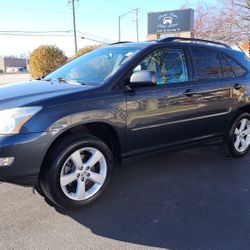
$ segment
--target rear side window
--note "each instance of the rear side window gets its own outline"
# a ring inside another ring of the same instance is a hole
[[[224,54],[220,53],[220,55],[222,63],[223,73],[224,77],[238,77],[243,75],[247,72],[246,71],[240,64],[230,57]]]
[[[202,48],[192,48],[192,52],[194,59],[196,67],[198,80],[202,80],[215,79],[222,78],[222,70],[220,60],[217,52],[215,51],[209,50]]]

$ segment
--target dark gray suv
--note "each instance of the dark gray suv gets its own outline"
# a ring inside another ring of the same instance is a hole
[[[40,193],[59,206],[71,208],[80,207],[93,201],[102,194],[109,182],[113,167],[120,165],[126,160],[132,157],[165,149],[194,145],[213,140],[223,139],[230,154],[234,157],[244,156],[250,148],[250,62],[243,53],[232,49],[225,44],[195,39],[167,38],[162,40],[140,43],[118,43],[107,46],[86,54],[68,63],[42,79],[19,84],[4,85],[0,87],[0,181],[8,182],[35,187]]]

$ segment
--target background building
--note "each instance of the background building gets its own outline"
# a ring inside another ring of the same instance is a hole
[[[25,59],[16,58],[8,57],[0,57],[0,73],[4,73],[19,72],[23,70],[21,69],[26,69],[27,60]]]

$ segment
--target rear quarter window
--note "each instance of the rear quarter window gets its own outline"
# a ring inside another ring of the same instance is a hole
[[[235,75],[236,76],[238,77],[243,75],[247,72],[246,71],[237,61],[230,57],[226,55],[224,55],[225,60],[227,61],[228,65],[230,65],[230,66],[233,71]]]
[[[224,54],[220,53],[220,56],[222,65],[223,77],[226,78],[236,77],[236,75],[232,67],[229,62],[229,60],[227,60],[228,58],[229,57]]]

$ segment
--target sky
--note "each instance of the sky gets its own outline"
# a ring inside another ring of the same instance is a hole
[[[72,56],[74,52],[72,9],[67,0],[0,0],[0,56],[7,56],[12,55],[17,56],[23,54],[28,55],[36,48],[41,45],[55,45],[64,51],[67,56]],[[121,18],[121,39],[125,41],[136,41],[135,16],[131,10],[139,7],[139,38],[141,41],[146,40],[147,32],[147,13],[150,12],[164,11],[178,9],[183,5],[188,3],[188,7],[193,8],[198,2],[211,3],[217,0],[193,0],[189,1],[183,0],[92,0],[76,0],[76,26],[78,33],[77,43],[79,48],[96,43],[86,39],[82,39],[81,36],[99,41],[108,40],[111,42],[118,40],[118,16],[130,12],[130,13]],[[40,33],[32,36],[6,35],[7,31],[14,31],[18,32],[27,31],[31,32],[35,31]],[[41,36],[43,31],[58,31],[57,36],[53,33],[49,36]]]

